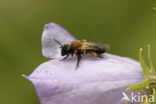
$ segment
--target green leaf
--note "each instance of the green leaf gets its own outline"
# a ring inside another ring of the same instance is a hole
[[[148,100],[146,100],[145,96],[143,99],[143,102],[139,104],[150,104],[148,101]],[[147,95],[145,91],[143,89],[142,93],[142,97],[144,95]],[[149,99],[149,97],[147,98]]]
[[[149,84],[148,80],[144,80],[144,81],[138,83],[127,88],[126,90],[129,91],[135,91],[147,89],[147,87]]]
[[[154,96],[154,99],[156,99],[156,68],[155,70],[151,59],[150,50],[150,45],[146,46],[148,47],[148,58],[150,67],[147,66],[144,61],[142,54],[142,48],[140,49],[139,54],[139,59],[143,72],[144,72],[145,80],[134,85],[131,85],[133,86],[127,88],[127,91],[142,91],[142,95],[143,95],[147,94],[145,92],[146,89],[148,89],[148,95],[152,95]],[[152,102],[146,102],[146,99],[143,99],[143,102],[138,103],[141,104],[156,104],[154,100],[154,103]],[[148,96],[149,99],[150,96]]]
[[[144,73],[146,79],[148,79],[149,69],[145,63],[142,55],[142,47],[139,52],[139,60]]]
[[[147,45],[148,49],[148,58],[150,66],[151,73],[152,72],[156,72],[156,70],[154,68],[151,57],[150,52],[150,45],[149,44]]]

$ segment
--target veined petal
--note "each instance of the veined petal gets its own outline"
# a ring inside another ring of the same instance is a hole
[[[128,58],[122,57],[117,56],[109,54],[104,54],[105,59],[104,57],[103,59],[88,57],[83,57],[77,70],[75,70],[76,64],[76,57],[71,57],[63,61],[60,61],[60,59],[57,59],[46,62],[40,65],[31,75],[27,77],[30,81],[31,80],[35,87],[40,100],[41,104],[121,104],[122,94],[122,92],[126,90],[126,88],[140,81],[144,80],[144,75],[141,68],[140,64],[136,61]]]
[[[76,38],[72,36],[69,32],[60,26],[54,23],[48,23],[50,24],[46,24],[44,28],[44,30],[42,34],[42,52],[45,57],[50,58],[60,58],[61,56],[61,51],[59,47],[61,46],[55,41],[54,40],[54,39],[60,42],[64,45],[64,44],[68,44],[71,40],[72,41],[76,40]]]

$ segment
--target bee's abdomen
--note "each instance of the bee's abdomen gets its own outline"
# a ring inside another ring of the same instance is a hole
[[[99,54],[105,53],[105,50],[103,49],[99,50],[96,50],[96,53]]]
[[[85,51],[87,52],[86,53],[94,52],[95,53],[100,54],[105,53],[105,50],[103,49],[90,49]]]

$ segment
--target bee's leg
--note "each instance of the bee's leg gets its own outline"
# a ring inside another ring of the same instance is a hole
[[[98,56],[97,53],[93,52],[90,52],[90,55],[93,57],[97,57]]]
[[[79,65],[79,63],[81,59],[81,54],[77,54],[77,62],[76,71]]]
[[[105,58],[99,54],[98,53],[97,57],[101,58]]]
[[[72,53],[71,55],[73,58],[74,53]]]
[[[71,50],[71,55],[73,58],[74,54],[74,50]]]
[[[69,57],[70,54],[68,54],[60,61],[62,61]]]
[[[76,50],[75,48],[74,53],[77,54],[77,49]]]
[[[87,56],[86,50],[83,51],[84,56]]]

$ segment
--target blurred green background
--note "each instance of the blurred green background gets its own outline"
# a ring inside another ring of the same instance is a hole
[[[151,9],[156,6],[156,1],[152,0],[0,0],[0,83],[0,104],[39,104],[33,85],[27,80],[22,77],[22,73],[28,75],[39,65],[49,59],[43,58],[41,51],[41,36],[44,25],[50,22],[54,22],[61,25],[70,31],[73,35],[79,39],[85,39],[89,41],[104,42],[110,44],[111,48],[109,51],[109,53],[132,58],[138,60],[138,51],[141,46],[145,50],[144,55],[146,56],[147,47],[146,49],[147,44],[151,44],[152,58],[154,63],[156,63],[156,58],[155,54],[156,50],[155,43],[156,45],[156,10]]]

